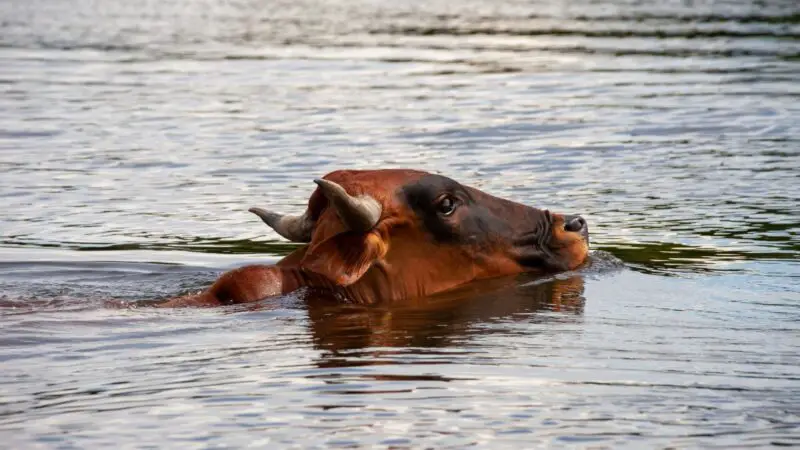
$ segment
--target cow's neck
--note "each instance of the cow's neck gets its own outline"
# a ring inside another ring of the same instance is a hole
[[[384,267],[374,266],[363,277],[356,282],[348,286],[340,286],[323,276],[300,268],[281,268],[282,276],[282,292],[286,294],[304,287],[320,291],[327,295],[332,295],[345,302],[363,304],[370,304],[382,302],[389,302],[407,298],[424,296],[429,293],[420,290],[425,286],[414,282],[415,288],[410,290],[402,281],[406,281],[390,273]]]

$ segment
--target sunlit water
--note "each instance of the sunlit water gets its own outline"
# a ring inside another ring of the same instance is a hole
[[[800,8],[795,1],[517,1],[160,2],[9,0],[0,3],[0,424],[3,447],[162,448],[394,446],[523,448],[532,446],[661,447],[800,445]],[[372,307],[329,305],[299,293],[253,305],[203,310],[152,310],[145,302],[204,287],[223,270],[256,261],[274,261],[293,249],[245,210],[252,205],[299,212],[314,186],[311,180],[335,168],[413,167],[441,173],[494,194],[552,210],[583,214],[590,223],[594,251],[589,268],[556,277],[494,280],[439,297]]]

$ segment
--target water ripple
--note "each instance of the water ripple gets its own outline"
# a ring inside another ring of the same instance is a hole
[[[800,10],[794,1],[443,1],[424,2],[283,0],[158,2],[13,0],[0,2],[0,316],[0,431],[9,447],[406,447],[717,447],[799,445],[798,372],[800,185],[798,181]],[[550,277],[523,276],[477,283],[440,296],[372,307],[327,304],[301,292],[252,304],[214,309],[164,311],[148,307],[153,300],[206,287],[222,271],[252,262],[272,262],[295,249],[246,212],[251,205],[291,212],[303,210],[315,178],[333,169],[411,166],[447,175],[500,196],[552,210],[582,214],[591,224],[593,254],[587,268]]]

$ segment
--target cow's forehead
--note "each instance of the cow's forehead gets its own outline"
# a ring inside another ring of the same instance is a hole
[[[456,193],[469,189],[454,180],[441,175],[433,174],[427,174],[416,179],[412,180],[400,187],[406,196],[425,197],[432,197],[437,196],[443,193]]]
[[[390,199],[397,192],[405,186],[413,184],[422,179],[439,176],[422,171],[407,169],[383,169],[381,170],[344,170],[332,172],[324,176],[323,178],[340,184],[350,195],[370,195],[378,199]]]

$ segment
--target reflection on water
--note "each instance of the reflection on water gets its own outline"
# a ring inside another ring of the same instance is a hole
[[[796,1],[431,1],[423,2],[281,0],[157,2],[11,0],[0,3],[0,293],[0,433],[9,447],[186,447],[489,446],[724,447],[798,444],[800,193],[797,162],[800,155],[800,7]],[[494,194],[552,210],[580,213],[591,223],[593,263],[582,271],[544,279],[522,277],[492,280],[432,298],[372,307],[333,304],[300,293],[246,306],[208,310],[154,311],[152,300],[205,287],[223,270],[253,262],[272,262],[295,249],[246,212],[251,205],[291,212],[303,210],[316,178],[332,169],[411,166],[445,174]]]
[[[392,347],[444,347],[458,345],[470,332],[471,326],[499,319],[508,319],[518,315],[524,318],[539,311],[546,310],[581,314],[583,306],[583,280],[579,275],[565,280],[556,279],[548,283],[521,285],[511,279],[494,280],[469,286],[459,290],[427,299],[411,299],[402,303],[368,308],[351,305],[336,305],[318,300],[310,305],[308,309],[311,335],[316,346],[335,355],[341,350]],[[323,366],[336,366],[335,358],[326,358]]]

